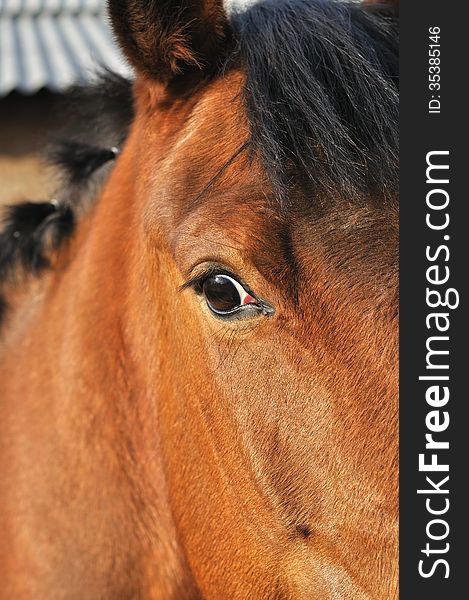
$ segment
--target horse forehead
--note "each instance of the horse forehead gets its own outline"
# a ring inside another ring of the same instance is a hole
[[[279,277],[283,280],[290,275],[301,276],[308,281],[316,280],[318,276],[329,277],[332,271],[347,285],[350,278],[359,276],[361,283],[373,282],[379,286],[382,279],[388,281],[397,263],[397,251],[398,245],[397,226],[388,210],[377,210],[370,206],[337,206],[319,216],[314,209],[306,212],[284,207],[271,195],[264,195],[263,182],[251,173],[243,178],[236,169],[232,171],[220,183],[218,188],[208,193],[201,203],[184,214],[173,231],[172,246],[177,255],[186,259],[202,254],[223,255],[230,257],[242,257],[269,279]]]
[[[233,68],[220,77],[213,80],[191,98],[178,101],[168,100],[166,92],[162,91],[157,103],[158,109],[154,113],[157,127],[161,127],[162,124],[168,126],[163,128],[163,135],[167,135],[167,128],[175,128],[177,132],[177,139],[172,149],[173,153],[184,146],[184,142],[199,134],[209,134],[210,138],[214,136],[217,129],[222,127],[225,132],[232,129],[239,135],[233,137],[235,141],[239,142],[240,137],[248,135],[249,129],[242,96],[245,82],[245,75],[241,70]],[[226,140],[218,138],[219,144]]]
[[[241,147],[248,142],[250,134],[241,95],[243,76],[239,71],[232,71],[224,77],[214,81],[192,98],[179,101],[168,101],[164,94],[159,100],[155,108],[143,114],[140,131],[145,137],[145,144],[140,143],[139,153],[144,152],[155,167],[148,176],[158,188],[184,211],[193,209],[198,203],[194,199],[207,199],[205,192],[213,177],[218,180],[222,172],[224,179],[229,172],[227,164]],[[239,171],[239,160],[235,165],[239,176],[249,177],[248,170]]]
[[[319,270],[324,277],[334,277],[336,284],[342,283],[346,289],[352,279],[355,283],[353,291],[358,292],[372,285],[377,289],[392,288],[397,281],[399,239],[398,234],[398,212],[388,207],[343,205],[339,204],[317,218],[300,218],[292,229],[292,239],[298,263],[302,272],[317,277]]]
[[[227,185],[225,194],[222,189],[208,198],[181,220],[172,237],[172,247],[177,260],[182,263],[190,263],[200,256],[220,257],[221,262],[225,259],[234,264],[244,265],[248,268],[254,266],[265,275],[275,270],[281,265],[285,268],[288,258],[285,254],[283,239],[286,227],[275,208],[266,200],[255,186],[236,190]]]

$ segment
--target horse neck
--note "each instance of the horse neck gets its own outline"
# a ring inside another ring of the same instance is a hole
[[[0,380],[2,440],[10,440],[9,447],[2,448],[0,500],[6,534],[0,542],[0,556],[9,546],[19,549],[4,563],[6,580],[14,596],[25,592],[21,582],[32,580],[24,572],[37,573],[38,596],[52,598],[55,589],[80,589],[85,597],[134,597],[153,589],[155,598],[192,598],[196,592],[186,575],[188,571],[179,550],[167,500],[165,480],[159,457],[157,421],[154,412],[156,391],[148,387],[140,364],[146,352],[138,347],[140,323],[129,316],[130,304],[141,292],[132,288],[138,280],[138,228],[134,225],[135,204],[130,153],[124,154],[92,211],[83,219],[66,253],[66,264],[41,281],[41,300],[28,317],[26,325],[20,323],[27,308],[21,306],[12,319]],[[20,532],[14,525],[18,504],[24,507],[24,523]],[[54,564],[54,573],[44,573],[47,564]],[[39,542],[52,536],[57,540],[52,544]]]

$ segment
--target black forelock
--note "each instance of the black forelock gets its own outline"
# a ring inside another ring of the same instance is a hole
[[[265,0],[232,19],[237,45],[236,56],[246,73],[245,102],[251,130],[251,146],[260,155],[271,179],[282,194],[287,193],[291,178],[300,175],[325,194],[395,196],[398,188],[398,30],[396,17],[385,9],[369,11],[353,1],[329,0]]]

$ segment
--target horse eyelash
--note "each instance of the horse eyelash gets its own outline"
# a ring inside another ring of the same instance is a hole
[[[194,289],[198,294],[202,294],[202,287],[205,280],[214,275],[225,275],[237,281],[249,295],[251,295],[260,305],[264,306],[266,303],[260,299],[256,293],[252,290],[248,284],[247,284],[231,271],[218,265],[212,265],[202,272],[191,278],[186,282],[180,286],[179,291],[182,291],[189,288]]]
[[[191,278],[179,287],[179,291],[184,291],[185,289],[192,288],[198,293],[200,293],[204,281],[213,275],[218,274],[222,274],[231,277],[237,281],[239,281],[237,277],[232,273],[225,269],[212,265],[200,273],[195,276]],[[246,286],[241,282],[239,282],[247,291]]]

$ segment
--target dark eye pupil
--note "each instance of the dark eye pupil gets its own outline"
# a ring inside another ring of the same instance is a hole
[[[231,280],[227,276],[221,275],[214,275],[205,280],[203,284],[203,293],[207,302],[214,311],[222,313],[231,311],[240,306],[241,302],[239,291]]]

